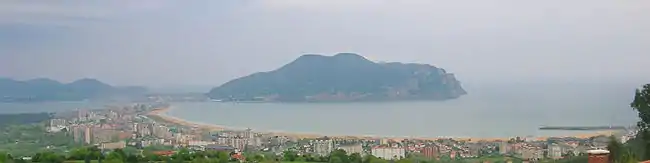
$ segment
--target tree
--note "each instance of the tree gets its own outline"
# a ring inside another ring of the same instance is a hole
[[[410,159],[406,158],[408,159],[401,159],[395,162],[398,163],[412,163],[415,161]]]
[[[298,162],[307,162],[307,156],[305,155],[300,155],[302,156],[298,156],[295,161]]]
[[[91,157],[94,161],[94,159],[100,160],[104,158],[104,157],[101,150],[96,146],[92,146],[92,147],[87,148],[90,153],[89,153]]]
[[[349,163],[349,158],[346,151],[341,149],[338,149],[330,153],[329,163],[335,163],[337,162],[342,163]]]
[[[362,163],[363,160],[360,154],[358,153],[352,153],[349,157],[349,162],[352,163]]]
[[[68,155],[68,160],[79,160],[86,159],[84,158],[90,154],[90,150],[89,152],[88,148],[77,148],[72,150],[71,149],[69,156]]]
[[[10,160],[14,160],[13,159],[8,153],[4,152],[0,152],[0,162],[2,163],[6,162]]]
[[[266,159],[265,158],[264,156],[260,154],[257,154],[253,156],[252,159],[254,162],[262,162]]]
[[[164,159],[158,155],[155,154],[150,151],[146,150],[144,152],[143,150],[144,159],[142,160],[148,161],[146,160],[151,161],[161,161]]]
[[[389,162],[383,159],[378,158],[372,155],[368,155],[364,158],[363,163],[386,163]]]
[[[639,116],[640,120],[637,124],[637,126],[640,130],[640,134],[644,144],[645,148],[644,159],[645,160],[650,160],[650,128],[649,130],[650,124],[650,84],[646,84],[640,89],[636,90],[633,102],[630,105],[633,109],[637,111]]]
[[[117,162],[125,162],[127,157],[125,153],[120,149],[116,149],[109,153],[109,154],[106,159],[107,159],[107,162],[112,162],[110,163]]]
[[[208,163],[211,161],[203,157],[199,157],[201,158],[196,158],[190,161],[193,163]]]
[[[610,151],[609,161],[619,163],[617,162],[621,161],[621,155],[624,151],[624,146],[613,136],[611,136],[609,142],[606,149]]]
[[[638,111],[638,115],[641,120],[637,123],[637,127],[642,130],[647,130],[650,125],[650,84],[647,84],[642,87],[642,89],[637,89],[635,95],[633,102],[631,103],[631,107]]]
[[[289,150],[283,152],[283,160],[286,161],[292,161],[290,162],[296,161],[297,156],[298,158],[297,152]]]
[[[342,162],[344,161],[339,157],[330,157],[329,163],[344,163],[346,162]]]
[[[41,153],[38,153],[32,157],[32,162],[39,162],[56,163],[62,163],[64,160],[64,158],[52,152],[45,152]]]
[[[229,162],[230,158],[230,155],[226,152],[222,151],[218,151],[217,154],[217,156],[219,163],[225,163]]]
[[[141,158],[133,154],[129,154],[127,157],[125,162],[128,163],[137,163],[143,161],[141,162],[145,162],[146,161],[139,159]]]
[[[633,152],[634,151],[628,150],[627,150],[623,152],[620,158],[620,163],[638,163],[638,160],[635,158],[637,158]]]
[[[180,150],[171,157],[175,160],[186,161],[190,161],[192,158],[190,153],[189,150],[185,149],[182,149]]]

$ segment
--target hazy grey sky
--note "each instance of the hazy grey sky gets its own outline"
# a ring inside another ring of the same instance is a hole
[[[376,61],[394,61],[426,63],[445,68],[466,83],[491,82],[574,81],[587,82],[648,82],[650,77],[650,1],[646,0],[443,0],[176,0],[87,0],[83,1],[51,0],[1,0],[0,5],[0,76],[22,79],[48,77],[66,82],[77,78],[92,77],[117,85],[218,85],[230,79],[258,71],[271,70],[289,62],[304,53],[333,54],[337,52],[356,52]]]

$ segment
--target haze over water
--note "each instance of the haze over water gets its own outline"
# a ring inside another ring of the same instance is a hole
[[[513,85],[482,85],[466,86],[469,94],[458,99],[446,101],[411,101],[389,102],[337,103],[173,103],[173,109],[166,114],[192,121],[244,128],[249,127],[259,131],[285,131],[340,135],[365,135],[431,137],[445,136],[464,137],[553,136],[572,135],[582,133],[574,131],[538,131],[539,126],[584,126],[633,125],[637,120],[635,111],[629,107],[635,86],[629,85],[601,84],[517,84]]]
[[[516,136],[551,136],[572,135],[581,132],[571,131],[539,131],[538,126],[582,126],[633,125],[638,119],[634,110],[629,107],[636,84],[482,84],[463,84],[469,94],[458,99],[446,101],[414,101],[347,103],[219,103],[205,102],[199,103],[173,103],[173,109],[166,114],[187,120],[243,128],[249,127],[259,131],[287,131],[339,135],[343,134],[357,135],[403,136],[426,137],[449,136],[495,137]],[[79,108],[90,109],[101,109],[107,103],[73,102],[54,102],[52,103],[0,103],[0,113],[5,114],[66,111]]]
[[[41,103],[0,103],[0,114],[11,114],[30,113],[53,112],[57,112],[72,111],[78,109],[92,110],[95,109],[103,109],[107,105],[114,104],[112,103],[85,102],[45,102]]]

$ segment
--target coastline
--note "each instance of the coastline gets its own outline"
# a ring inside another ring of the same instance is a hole
[[[280,136],[285,136],[289,137],[313,139],[314,138],[320,138],[326,136],[332,138],[366,139],[387,139],[400,140],[408,138],[408,139],[427,140],[450,139],[461,141],[475,142],[484,141],[507,141],[514,137],[502,138],[491,138],[469,137],[409,137],[407,136],[399,137],[360,135],[331,135],[311,133],[292,132],[282,131],[281,132],[275,131],[256,131],[265,134]],[[153,116],[158,118],[167,123],[210,131],[237,130],[241,130],[241,128],[237,128],[214,124],[210,124],[190,121],[169,115],[165,113],[172,109],[171,107],[167,107],[163,108],[158,108],[151,111],[146,114],[148,116]],[[572,137],[584,139],[599,136],[610,136],[619,131],[613,130],[606,130],[604,131],[595,131],[591,133],[580,134],[564,136],[558,136],[561,137]],[[557,136],[542,136],[540,137],[534,137],[533,140],[545,140],[552,137],[559,137]]]

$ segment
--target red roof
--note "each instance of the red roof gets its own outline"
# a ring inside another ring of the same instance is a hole
[[[245,157],[240,153],[236,153],[238,154],[233,154],[231,157],[238,160],[245,160]]]
[[[158,155],[169,156],[174,154],[176,152],[172,151],[156,151],[152,152],[153,154]]]

